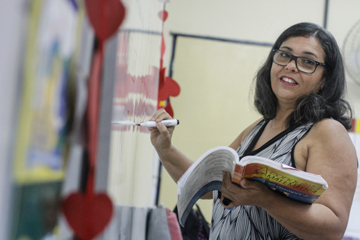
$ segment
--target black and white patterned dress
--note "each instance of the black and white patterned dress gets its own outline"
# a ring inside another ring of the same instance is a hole
[[[213,191],[213,199],[214,203],[213,208],[211,225],[210,240],[261,240],[300,239],[289,231],[273,218],[263,209],[259,207],[247,205],[234,207],[232,211],[225,209],[220,203],[217,191]],[[241,144],[237,150],[240,157],[248,155],[255,155],[268,158],[273,160],[279,162],[295,167],[293,156],[293,150],[296,144],[311,128],[313,124],[311,123],[291,127],[279,134],[259,148],[252,152],[252,150],[262,133],[268,121],[263,120],[254,128]]]

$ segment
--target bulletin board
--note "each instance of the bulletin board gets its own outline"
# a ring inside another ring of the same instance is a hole
[[[19,72],[19,110],[15,136],[13,176],[11,219],[11,239],[40,239],[47,234],[52,234],[57,224],[62,185],[65,174],[65,169],[68,146],[70,109],[68,90],[68,85],[70,77],[70,61],[75,51],[75,44],[77,37],[76,31],[79,27],[83,16],[78,10],[78,5],[70,1],[35,1],[24,4],[23,9],[25,13],[26,23],[23,27],[26,31],[23,43],[22,62],[18,62]]]

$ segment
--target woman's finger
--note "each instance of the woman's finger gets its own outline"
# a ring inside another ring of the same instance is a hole
[[[236,187],[238,187],[234,185],[231,180],[231,176],[229,172],[223,172],[223,179],[222,184],[225,189],[230,192],[235,193],[236,191]],[[234,188],[235,186],[235,190]]]
[[[167,119],[171,119],[171,117],[164,109],[160,109],[151,117],[150,121],[161,121]]]

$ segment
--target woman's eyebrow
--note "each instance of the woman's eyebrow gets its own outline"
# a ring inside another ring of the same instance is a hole
[[[318,57],[315,53],[311,52],[304,51],[303,54],[314,56],[315,58],[319,58]]]
[[[288,51],[293,51],[293,49],[287,46],[283,46],[279,49],[285,48],[284,49],[290,50]]]
[[[318,57],[315,53],[307,51],[304,51],[302,54],[313,56],[318,59]],[[290,52],[294,50],[290,47],[286,46],[282,46],[281,49],[286,49],[290,51]]]

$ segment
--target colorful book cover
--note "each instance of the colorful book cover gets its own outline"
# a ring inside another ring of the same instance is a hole
[[[262,182],[275,191],[292,199],[303,202],[308,203],[312,203],[316,201],[319,197],[325,190],[322,184],[311,181],[298,177],[277,169],[262,164],[256,163],[252,163],[245,166],[244,167],[236,164],[232,181],[237,184],[239,184],[241,179],[244,178],[252,180],[256,180]],[[293,169],[290,171],[299,171],[301,170]]]

